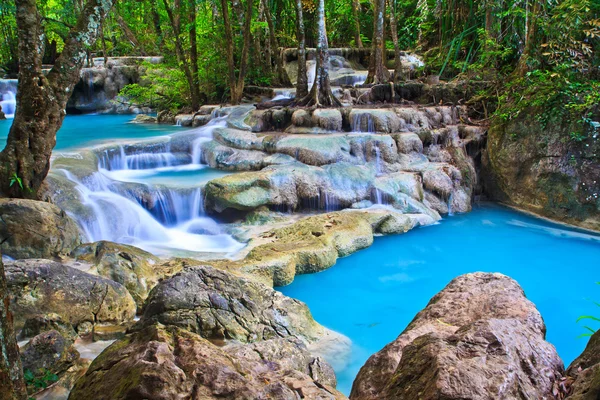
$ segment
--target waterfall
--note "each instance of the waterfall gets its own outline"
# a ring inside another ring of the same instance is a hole
[[[16,107],[16,103],[17,79],[0,79],[0,105],[4,113],[7,118],[13,118],[15,111]]]
[[[239,250],[243,245],[234,240],[231,236],[224,234],[216,222],[204,214],[201,188],[179,192],[174,189],[160,189],[147,186],[152,193],[151,198],[152,207],[148,210],[142,206],[142,200],[131,194],[121,193],[113,181],[99,172],[81,181],[68,171],[62,170],[67,179],[75,184],[82,204],[86,210],[77,212],[71,211],[71,216],[78,222],[89,242],[104,240],[131,244],[158,254],[167,253],[173,249],[194,252],[220,252],[227,253]]]
[[[359,112],[355,112],[353,116],[351,123],[351,132],[363,132],[372,133],[376,132],[375,127],[374,119],[372,115],[367,112],[363,113]],[[363,127],[366,127],[366,130],[363,130]]]
[[[272,99],[272,101],[276,101],[281,100],[294,98],[295,96],[295,89],[289,88],[279,89],[275,88],[277,89],[273,89],[275,95]]]

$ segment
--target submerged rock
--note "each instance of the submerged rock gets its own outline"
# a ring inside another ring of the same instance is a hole
[[[193,333],[173,326],[167,327],[153,325],[126,337],[107,348],[92,364],[85,376],[78,380],[69,397],[70,400],[89,399],[123,400],[135,398],[154,399],[228,399],[245,400],[268,399],[345,399],[343,395],[333,388],[327,370],[319,367],[323,362],[310,356],[300,343],[282,340],[264,342],[247,347],[221,348]]]
[[[371,245],[375,234],[380,233],[403,233],[415,227],[434,223],[441,217],[417,213],[403,214],[390,208],[374,208],[366,210],[332,212],[304,218],[284,227],[272,229],[263,233],[261,237],[250,241],[247,248],[249,252],[244,259],[235,261],[227,260],[215,260],[207,262],[217,267],[240,271],[270,286],[283,286],[292,282],[297,274],[318,272],[333,266],[338,258],[346,256]]]
[[[158,258],[147,252],[132,246],[105,241],[80,245],[70,254],[78,260],[90,263],[93,267],[87,272],[99,275],[121,284],[130,292],[140,311],[150,291],[161,279],[172,275],[181,270],[180,266],[163,265]]]
[[[140,124],[153,124],[157,123],[157,118],[155,117],[144,114],[139,114],[129,123]]]
[[[77,225],[64,211],[52,204],[45,202],[21,199],[0,199],[0,214],[2,218],[0,225],[0,241],[4,241],[0,246],[1,253],[15,259],[34,258],[52,258],[67,254],[75,247],[81,243],[81,235]]]
[[[513,280],[501,274],[473,273],[456,278],[431,300],[426,308],[420,312],[400,336],[371,357],[361,369],[353,385],[350,399],[424,399],[554,399],[553,388],[555,383],[561,376],[563,365],[553,346],[545,341],[546,328],[541,316],[533,304],[527,299],[519,285]]]
[[[49,260],[31,259],[5,263],[5,269],[8,288],[10,295],[10,304],[15,320],[15,326],[20,329],[28,319],[49,314],[55,314],[78,330],[88,330],[87,325],[98,323],[118,324],[134,319],[136,309],[134,300],[125,288],[120,284],[102,277],[91,275],[76,269]]]

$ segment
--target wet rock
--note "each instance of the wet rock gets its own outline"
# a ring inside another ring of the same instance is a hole
[[[71,367],[80,357],[79,352],[72,346],[73,341],[66,339],[58,332],[53,330],[42,333],[32,338],[21,350],[21,359],[24,373],[32,375],[33,379],[42,379],[46,374],[55,375],[61,375]],[[29,391],[36,391],[34,387],[30,387]]]
[[[139,114],[129,123],[140,124],[153,124],[157,123],[157,118],[155,117],[144,114]]]
[[[200,114],[195,114],[193,117],[192,126],[194,127],[198,127],[203,126],[207,124],[212,120],[212,116],[210,113],[206,115]]]
[[[21,199],[0,199],[0,214],[2,218],[0,225],[0,240],[5,240],[0,247],[2,254],[18,259],[29,258],[51,258],[67,254],[75,247],[81,243],[81,235],[77,224],[63,211],[54,205],[45,202]]]
[[[180,114],[175,116],[175,124],[178,125],[185,127],[191,127],[193,123],[193,115],[191,114]]]
[[[307,343],[315,341],[325,334],[325,329],[313,320],[305,304],[287,297],[276,291],[259,283],[207,266],[198,266],[180,273],[160,283],[151,293],[147,301],[144,313],[139,323],[146,326],[158,322],[162,324],[178,326],[199,334],[204,338],[216,340],[233,339],[244,343],[290,336],[301,338]]]
[[[305,373],[307,367],[303,364],[300,370],[292,369],[299,363],[278,359],[272,359],[268,350],[264,355],[252,350],[245,352],[220,348],[195,334],[176,327],[164,327],[155,325],[128,336],[109,347],[93,362],[85,376],[78,380],[70,395],[71,400],[85,399],[114,400],[135,398],[154,399],[232,399],[249,400],[270,398],[295,400],[300,396],[307,399],[341,399],[346,398],[330,386],[321,382]],[[286,357],[295,358],[303,352],[298,347],[293,354],[285,353]],[[278,350],[272,348],[274,356]]]
[[[341,112],[337,109],[324,109],[320,108],[313,111],[312,117],[313,125],[319,127],[328,131],[342,131],[342,116]]]
[[[15,326],[20,329],[28,319],[49,314],[57,314],[63,321],[67,322],[77,329],[82,324],[106,323],[117,324],[127,321],[132,320],[135,315],[135,302],[127,290],[121,285],[113,281],[97,276],[88,274],[79,270],[48,260],[30,260],[11,261],[5,264],[7,282],[10,295],[10,304],[15,320]]]
[[[70,323],[66,322],[57,314],[50,313],[42,316],[35,316],[26,320],[19,334],[19,340],[23,340],[27,338],[31,338],[45,332],[53,330],[59,332],[61,336],[69,340],[74,341],[77,337],[77,332],[75,331]]]
[[[349,115],[349,119],[354,131],[368,132],[391,133],[396,132],[400,129],[401,123],[400,119],[393,110],[381,109],[352,109]]]
[[[172,112],[165,110],[158,112],[157,117],[157,122],[161,124],[169,124],[173,125],[177,122],[175,120],[175,116]]]
[[[552,392],[555,381],[560,378],[563,367],[554,347],[545,341],[545,324],[533,303],[526,299],[522,290],[515,281],[501,274],[473,273],[456,278],[431,300],[426,308],[420,312],[400,336],[371,357],[361,369],[353,385],[351,399],[511,399],[523,398],[540,399],[554,399]]]
[[[294,126],[303,127],[312,127],[312,117],[310,113],[306,110],[304,109],[298,109],[293,112],[291,121]]]
[[[419,136],[414,133],[401,133],[394,136],[397,144],[398,152],[405,154],[408,154],[412,152],[423,153],[423,144]]]
[[[150,291],[161,279],[173,275],[181,269],[162,265],[158,258],[147,252],[132,246],[104,241],[81,245],[70,254],[78,260],[90,263],[93,267],[87,272],[99,275],[121,284],[130,292],[139,310],[141,308]]]
[[[346,256],[371,245],[374,233],[403,233],[414,227],[431,224],[440,219],[424,214],[403,214],[384,208],[366,210],[333,212],[304,218],[288,226],[274,229],[264,233],[261,238],[252,240],[248,245],[249,252],[244,259],[237,261],[226,260],[210,261],[210,264],[220,268],[226,268],[244,273],[270,286],[283,286],[292,282],[296,274],[311,273],[321,271],[334,265],[338,257]]]
[[[523,110],[519,117],[507,123],[495,122],[489,129],[486,152],[483,158],[483,171],[482,176],[486,192],[494,199],[511,204],[556,220],[580,226],[587,229],[600,230],[600,140],[593,133],[584,131],[583,125],[554,123],[543,127],[535,117],[541,110]],[[571,139],[573,133],[581,135],[582,140]]]
[[[600,333],[596,332],[591,337],[583,353],[572,362],[565,374],[568,377],[567,382],[560,382],[557,386],[558,391],[562,393],[567,392],[571,394],[565,398],[572,400],[590,400],[600,398]]]

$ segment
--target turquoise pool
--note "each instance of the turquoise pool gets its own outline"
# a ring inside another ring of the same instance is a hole
[[[402,235],[377,238],[371,247],[341,260],[332,268],[317,274],[298,276],[290,286],[279,288],[284,294],[301,300],[307,303],[318,322],[349,337],[353,343],[352,353],[349,360],[333,360],[338,379],[338,389],[348,395],[354,378],[369,356],[397,337],[420,310],[425,307],[431,297],[439,291],[452,279],[461,274],[478,271],[503,273],[517,280],[542,314],[547,326],[547,340],[554,344],[567,365],[586,347],[587,339],[577,337],[585,331],[582,322],[576,323],[577,316],[590,314],[600,316],[600,308],[591,302],[600,300],[600,271],[600,237],[569,229],[492,204],[475,206],[473,212],[446,218],[437,225],[421,228]]]
[[[57,139],[56,150],[62,150],[75,148],[88,147],[112,139],[141,139],[149,137],[166,135],[186,129],[175,126],[163,125],[131,124],[127,123],[135,118],[131,115],[110,115],[88,114],[86,115],[68,115],[65,119],[62,126],[57,135]],[[13,120],[8,118],[7,120],[0,120],[0,149],[5,147],[6,142],[6,138]]]

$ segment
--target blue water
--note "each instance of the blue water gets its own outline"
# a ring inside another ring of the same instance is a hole
[[[175,132],[182,131],[181,127],[165,125],[149,124],[128,124],[135,117],[131,115],[107,115],[90,114],[86,115],[68,115],[65,119],[61,128],[57,134],[57,142],[55,150],[63,150],[76,148],[87,147],[112,139],[140,139],[149,137],[166,135]],[[9,119],[0,121],[0,149],[4,148],[9,130],[13,120]]]
[[[474,271],[499,272],[516,279],[523,288],[528,298],[536,304],[547,325],[547,340],[556,346],[559,354],[567,365],[583,351],[588,339],[577,337],[585,331],[583,322],[575,323],[579,315],[600,315],[600,308],[591,302],[600,300],[600,268],[600,237],[572,230],[495,205],[487,204],[476,207],[471,213],[446,218],[440,224],[414,230],[406,234],[377,238],[371,247],[341,260],[333,267],[317,274],[298,276],[290,286],[279,288],[284,294],[306,302],[316,320],[322,324],[349,337],[353,343],[351,358],[348,365],[336,368],[339,391],[349,394],[354,377],[369,356],[397,337],[431,298],[456,276]]]

